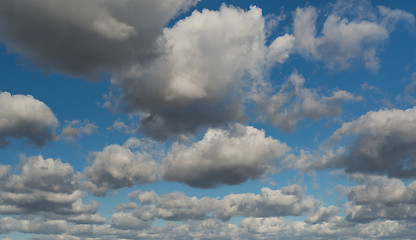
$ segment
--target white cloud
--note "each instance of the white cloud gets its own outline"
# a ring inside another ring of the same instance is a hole
[[[91,184],[90,186],[93,193],[99,195],[103,195],[110,189],[116,189],[131,186],[135,184],[142,184],[157,181],[157,165],[151,153],[145,151],[141,148],[142,142],[135,138],[131,138],[123,145],[114,144],[105,147],[102,152],[94,152],[91,157],[93,162],[91,166],[85,169],[85,173],[88,177]],[[135,148],[140,148],[136,151],[134,151]]]
[[[324,61],[330,69],[337,70],[344,70],[350,67],[353,61],[362,59],[366,67],[374,72],[379,69],[379,60],[376,53],[376,47],[388,39],[391,31],[393,31],[398,22],[401,21],[410,25],[414,25],[415,20],[413,15],[401,10],[391,10],[386,7],[380,6],[377,13],[368,2],[362,2],[354,1],[354,5],[347,1],[338,1],[333,10],[326,19],[321,32],[317,35],[316,23],[319,16],[315,7],[297,8],[294,18],[294,24],[295,46],[298,51],[306,57]],[[353,15],[352,20],[342,15]]]
[[[268,47],[266,46],[265,19],[262,15],[262,10],[256,7],[252,7],[247,11],[230,6],[222,5],[219,11],[212,11],[205,9],[201,12],[195,11],[188,17],[177,22],[173,27],[164,29],[164,33],[158,42],[160,50],[165,54],[149,65],[136,64],[127,70],[115,75],[111,80],[113,85],[122,87],[120,97],[127,110],[132,112],[137,111],[142,114],[140,130],[145,133],[157,139],[166,139],[171,135],[177,135],[191,133],[201,127],[210,127],[223,126],[231,122],[242,122],[246,119],[243,103],[247,96],[243,93],[257,82],[263,81],[265,68],[277,62],[282,62],[289,57],[293,43],[293,36],[287,35],[279,37]]]
[[[214,187],[222,184],[235,185],[246,181],[249,179],[257,179],[273,171],[279,164],[279,158],[283,156],[289,149],[287,145],[276,140],[270,137],[266,137],[264,130],[259,130],[253,127],[237,124],[225,129],[209,129],[202,140],[193,144],[188,146],[178,143],[173,144],[171,149],[164,161],[163,169],[164,173],[164,180],[183,182],[193,187],[206,188]]]
[[[0,148],[9,144],[7,138],[25,138],[30,142],[39,147],[44,145],[48,141],[56,139],[55,130],[58,124],[58,120],[57,119],[51,110],[47,105],[30,95],[12,95],[7,92],[0,92],[0,112],[2,113],[0,117]]]

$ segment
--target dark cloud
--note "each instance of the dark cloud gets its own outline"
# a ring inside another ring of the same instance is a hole
[[[30,142],[39,147],[43,146],[47,142],[56,139],[57,137],[55,130],[58,124],[58,120],[57,119],[51,110],[47,105],[30,95],[12,95],[7,92],[0,92],[0,110],[1,114],[0,119],[0,148],[4,147],[9,144],[7,138],[25,138]]]
[[[8,47],[10,51],[19,53],[24,57],[28,57],[35,65],[48,71],[68,73],[77,76],[97,77],[99,72],[110,72],[133,62],[145,63],[159,54],[155,47],[155,43],[165,24],[180,11],[185,9],[196,2],[191,0],[157,1],[131,1],[91,0],[86,2],[81,0],[68,1],[62,0],[51,1],[47,0],[6,0],[0,2],[0,38]]]
[[[270,137],[266,137],[264,131],[248,126],[237,124],[227,129],[209,129],[202,140],[188,146],[178,143],[173,144],[171,149],[164,161],[163,168],[165,180],[183,182],[193,187],[204,188],[211,188],[222,184],[235,185],[246,181],[249,179],[256,179],[260,178],[266,174],[274,171],[275,167],[279,165],[279,159],[290,149],[286,144],[282,143],[277,140]]]

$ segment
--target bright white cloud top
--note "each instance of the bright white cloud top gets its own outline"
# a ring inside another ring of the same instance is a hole
[[[0,4],[0,153],[0,239],[184,239],[412,239],[416,234],[416,100],[415,24],[416,4],[409,1],[325,1],[313,0],[309,2],[174,0],[170,1],[112,0],[63,1],[33,0],[2,0]]]

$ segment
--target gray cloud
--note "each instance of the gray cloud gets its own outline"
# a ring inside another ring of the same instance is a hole
[[[86,222],[101,223],[106,220],[97,215],[98,203],[93,201],[85,205],[82,200],[83,194],[80,181],[82,175],[73,172],[73,168],[67,163],[63,163],[58,159],[45,159],[41,156],[36,156],[23,159],[20,175],[11,174],[9,166],[1,166],[0,187],[0,214],[27,215],[39,215],[47,218],[79,222],[81,221]],[[85,218],[85,214],[95,216],[89,219]]]
[[[113,144],[105,147],[102,152],[94,152],[91,156],[93,162],[91,166],[85,169],[85,173],[88,177],[90,181],[90,187],[93,194],[99,195],[103,195],[110,189],[116,189],[129,186],[136,184],[140,184],[152,182],[157,180],[157,166],[154,160],[151,152],[147,152],[143,147],[144,143],[136,138],[131,138],[124,143],[124,145]],[[135,152],[134,149],[138,149]]]
[[[372,111],[353,121],[345,123],[335,132],[331,138],[332,141],[340,141],[349,137],[354,136],[354,140],[347,147],[339,149],[337,153],[323,161],[317,163],[317,166],[324,167],[336,167],[345,168],[347,172],[351,173],[358,172],[364,173],[385,174],[392,177],[400,177],[408,178],[416,176],[416,108],[404,110],[397,109]]]
[[[391,31],[393,31],[398,22],[406,23],[410,26],[414,26],[415,20],[413,15],[401,10],[392,10],[386,7],[380,6],[375,10],[367,1],[338,1],[335,5],[332,11],[326,19],[319,37],[317,37],[316,23],[318,16],[317,10],[313,7],[301,8],[297,8],[294,18],[295,49],[306,57],[324,61],[330,69],[337,70],[344,70],[350,67],[353,60],[358,60],[362,59],[367,69],[375,71],[379,70],[379,61],[375,47],[388,39]],[[352,19],[344,16],[351,15]]]
[[[180,11],[186,9],[196,2],[191,0],[159,1],[131,1],[91,0],[86,2],[79,0],[72,1],[58,0],[54,1],[44,0],[8,0],[0,2],[0,39],[7,44],[10,51],[19,53],[24,57],[28,57],[36,66],[50,71],[67,73],[77,76],[98,77],[97,73],[113,71],[134,62],[144,64],[156,56],[160,54],[156,48],[155,43],[165,24]]]
[[[388,178],[384,176],[380,176],[357,174],[353,174],[349,176],[352,180],[359,182],[361,184],[349,187],[341,186],[337,186],[342,195],[346,196],[350,201],[343,207],[346,214],[346,218],[351,221],[362,222],[367,222],[379,219],[398,220],[409,220],[413,221],[416,217],[416,182],[414,181],[406,186],[400,179]]]
[[[30,95],[12,95],[7,92],[0,92],[0,110],[1,114],[0,119],[0,148],[4,147],[9,144],[7,138],[25,138],[30,142],[39,147],[44,145],[48,141],[54,140],[57,136],[55,130],[58,124],[58,120],[57,119],[51,110],[47,105]]]
[[[341,111],[340,101],[360,101],[362,97],[357,97],[349,92],[342,90],[334,90],[331,96],[321,96],[316,89],[311,89],[304,87],[305,78],[296,72],[294,72],[281,87],[277,93],[270,94],[270,90],[261,90],[252,96],[257,103],[257,111],[259,114],[259,118],[272,123],[275,126],[280,128],[286,132],[291,132],[295,130],[298,122],[304,119],[312,119],[316,120],[323,117],[338,115]]]
[[[83,134],[87,135],[91,135],[98,127],[94,124],[87,121],[74,120],[69,122],[68,122],[66,126],[63,128],[62,132],[62,136],[67,140],[71,142],[72,142],[77,138],[78,138]]]
[[[215,187],[222,184],[235,185],[246,181],[249,179],[256,179],[260,178],[264,175],[274,171],[275,167],[279,165],[279,158],[283,156],[289,149],[287,145],[276,140],[270,137],[266,137],[264,131],[248,126],[237,124],[227,129],[209,129],[202,140],[188,146],[178,143],[173,144],[171,149],[164,161],[163,167],[164,177],[165,180],[183,182],[191,186],[201,188],[208,188]]]

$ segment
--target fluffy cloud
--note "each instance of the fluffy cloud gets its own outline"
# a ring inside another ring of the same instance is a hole
[[[0,2],[0,40],[6,43],[10,50],[29,58],[37,66],[47,70],[63,72],[78,76],[96,77],[98,73],[112,71],[134,62],[144,64],[159,54],[155,47],[155,41],[162,32],[164,25],[179,12],[186,9],[197,2],[191,0],[157,1],[137,1],[129,0],[116,2],[109,0],[94,0],[86,2],[81,0],[70,1],[60,0],[55,1],[41,0],[30,1],[20,0],[8,0]]]
[[[262,188],[260,194],[248,193],[226,195],[221,199],[204,197],[199,199],[195,197],[190,197],[180,192],[166,194],[162,196],[158,196],[153,192],[139,192],[136,197],[142,205],[138,205],[134,202],[120,205],[117,213],[114,217],[118,219],[121,215],[131,218],[135,217],[137,221],[130,221],[117,225],[119,228],[130,228],[130,224],[135,222],[152,221],[157,218],[172,221],[178,221],[201,220],[211,218],[219,219],[223,221],[228,221],[231,217],[240,216],[246,217],[250,216],[261,217],[292,216],[308,215],[313,214],[317,216],[334,214],[328,213],[328,209],[332,212],[334,207],[324,208],[320,206],[320,202],[312,198],[305,195],[299,185],[291,185],[275,190],[267,188]],[[331,217],[322,217],[319,219],[315,219],[315,222],[323,222]]]
[[[346,214],[346,218],[351,221],[362,222],[372,221],[377,219],[400,220],[412,220],[416,218],[416,182],[414,181],[406,186],[400,179],[391,179],[384,176],[377,176],[358,174],[354,174],[350,176],[351,179],[360,183],[360,185],[352,186],[350,187],[338,186],[339,191],[350,200],[345,206],[344,210]]]
[[[110,189],[116,189],[124,187],[156,181],[157,177],[157,165],[153,158],[152,153],[142,148],[144,142],[135,138],[131,138],[123,145],[114,144],[105,147],[102,152],[93,153],[91,157],[93,162],[91,166],[85,169],[85,173],[88,177],[91,184],[90,186],[93,193],[97,195],[103,195]],[[138,148],[138,151],[133,150]]]
[[[260,8],[252,7],[247,11],[223,5],[219,11],[204,10],[201,12],[195,11],[188,17],[177,22],[173,27],[164,29],[164,34],[158,41],[159,47],[165,54],[150,65],[134,65],[128,70],[115,75],[111,80],[113,85],[123,87],[120,93],[121,105],[129,111],[138,111],[142,114],[140,130],[145,133],[157,139],[167,139],[169,135],[176,135],[193,132],[200,127],[207,126],[214,127],[236,121],[240,122],[245,120],[244,108],[245,90],[250,89],[254,82],[262,81],[266,66],[279,62],[283,62],[288,56],[293,46],[293,36],[285,35],[278,38],[269,47],[265,47],[265,21]],[[108,106],[115,105],[108,101]]]
[[[274,94],[268,94],[266,90],[254,96],[258,106],[257,110],[260,115],[259,118],[267,121],[287,132],[295,131],[298,122],[304,119],[318,119],[324,117],[336,115],[341,112],[340,101],[357,101],[361,100],[361,97],[357,97],[348,92],[341,90],[333,91],[332,96],[320,96],[317,90],[304,87],[305,79],[299,74],[294,72],[282,86],[278,92]]]
[[[63,163],[59,160],[50,159],[45,159],[41,156],[35,156],[23,159],[20,175],[11,174],[10,167],[4,166],[0,167],[2,173],[0,180],[1,185],[0,190],[0,214],[28,215],[39,215],[48,218],[78,222],[82,221],[85,222],[102,223],[104,219],[96,214],[98,205],[95,201],[85,205],[82,200],[83,195],[80,182],[81,177],[79,173],[74,173],[72,167],[67,163]],[[91,215],[96,217],[88,219],[83,215]]]
[[[316,22],[318,17],[317,10],[313,7],[301,8],[297,8],[294,18],[294,26],[295,44],[297,51],[307,57],[325,61],[329,68],[336,70],[343,70],[350,67],[353,60],[363,59],[366,68],[375,71],[379,69],[379,60],[376,54],[376,46],[388,39],[390,33],[399,21],[412,25],[414,25],[415,20],[413,15],[401,10],[392,10],[386,7],[379,6],[376,12],[368,2],[354,1],[352,3],[348,1],[338,1],[333,10],[328,16],[318,37],[317,36]],[[352,21],[345,16],[353,16]]]
[[[164,161],[163,169],[164,173],[164,180],[183,182],[191,186],[201,188],[209,188],[217,186],[221,184],[235,185],[246,181],[249,179],[256,179],[260,178],[265,174],[272,172],[279,163],[278,159],[284,155],[289,149],[287,145],[276,140],[270,137],[265,137],[265,131],[257,129],[253,127],[236,124],[227,129],[209,129],[202,140],[188,146],[178,143],[173,144],[171,149]]]
[[[56,139],[55,130],[58,124],[58,120],[57,119],[51,110],[47,105],[30,95],[12,95],[7,92],[0,92],[0,110],[1,114],[0,119],[0,148],[9,144],[7,138],[25,138],[30,142],[39,147],[44,145],[48,141]]]
[[[404,110],[395,109],[387,110],[371,111],[357,119],[353,121],[345,123],[336,131],[330,139],[335,142],[343,140],[354,135],[352,142],[345,148],[341,148],[334,154],[325,160],[319,161],[315,164],[320,167],[338,167],[345,168],[347,172],[351,173],[356,172],[366,173],[385,174],[392,177],[401,177],[408,178],[416,176],[416,108]]]
[[[82,122],[79,120],[74,120],[67,123],[67,124],[62,131],[62,136],[67,140],[73,142],[76,138],[80,138],[81,134],[91,135],[93,131],[95,131],[98,127],[94,124],[87,121]]]

